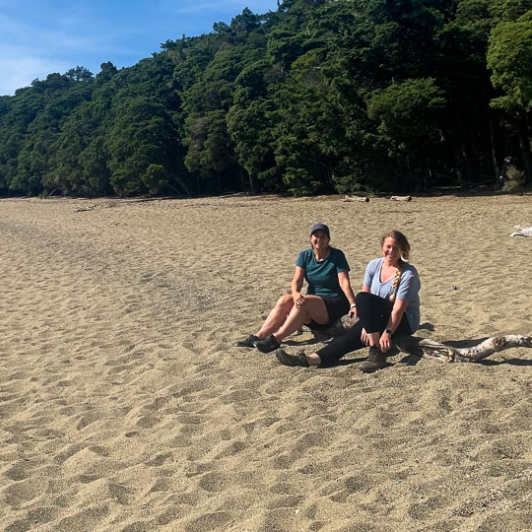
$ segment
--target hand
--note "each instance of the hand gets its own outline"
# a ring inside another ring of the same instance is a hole
[[[369,344],[369,339],[367,334],[365,330],[366,329],[362,329],[361,336],[361,341],[364,345],[368,346]]]
[[[379,342],[380,348],[382,352],[386,352],[391,348],[392,344],[391,335],[385,332],[381,335]]]
[[[348,317],[356,318],[357,316],[357,314],[356,307],[354,307],[350,309],[348,315],[350,316]]]
[[[302,308],[305,304],[306,300],[304,295],[300,293],[295,297],[294,296],[294,301],[296,308]]]

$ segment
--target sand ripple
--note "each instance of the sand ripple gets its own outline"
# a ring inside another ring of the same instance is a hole
[[[408,234],[422,279],[422,336],[442,340],[475,339],[498,333],[530,334],[532,310],[528,293],[532,239],[509,239],[514,224],[531,222],[531,196],[417,198],[404,205],[381,199],[365,203],[342,203],[341,198],[283,199],[273,197],[182,200],[0,200],[0,264],[2,271],[0,385],[0,516],[5,532],[34,531],[250,531],[495,531],[532,530],[532,422],[530,356],[525,350],[506,351],[481,365],[445,365],[433,360],[413,361],[398,355],[391,359],[393,365],[374,375],[361,375],[354,364],[366,353],[355,354],[339,367],[315,371],[281,367],[272,357],[233,346],[236,340],[254,331],[273,302],[289,285],[297,252],[305,246],[309,226],[319,220],[331,224],[333,243],[345,251],[351,264],[353,284],[359,287],[366,262],[378,254],[381,232],[395,226]],[[291,337],[287,349],[317,348],[309,334]]]

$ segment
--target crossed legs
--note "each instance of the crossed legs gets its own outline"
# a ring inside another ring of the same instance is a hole
[[[299,329],[302,325],[307,324],[313,321],[320,324],[325,324],[330,320],[325,303],[321,297],[312,295],[306,295],[304,299],[304,304],[298,307],[294,304],[292,296],[287,294],[282,296],[271,311],[256,336],[263,339],[272,334],[278,343]]]

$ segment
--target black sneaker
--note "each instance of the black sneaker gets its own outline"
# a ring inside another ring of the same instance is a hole
[[[272,334],[266,338],[261,340],[260,339],[254,342],[254,346],[262,353],[269,353],[279,348],[280,346],[276,339]]]
[[[238,347],[253,348],[255,343],[261,339],[257,336],[252,334],[248,338],[236,342],[236,346]]]
[[[276,349],[275,354],[280,363],[286,366],[297,367],[309,367],[308,359],[303,353],[299,353],[295,355],[291,355],[287,353],[282,349]]]

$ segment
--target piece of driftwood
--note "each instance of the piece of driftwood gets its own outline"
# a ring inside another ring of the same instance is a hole
[[[433,340],[410,336],[400,336],[393,339],[394,345],[402,352],[422,358],[434,359],[449,363],[454,362],[478,362],[497,352],[512,348],[532,348],[532,336],[522,335],[505,335],[488,338],[473,346],[459,348]],[[347,315],[342,317],[325,329],[311,331],[319,339],[331,338],[344,335],[356,322],[358,318],[352,318]]]
[[[390,200],[395,201],[412,201],[412,196],[392,196],[391,195]]]
[[[532,237],[532,226],[516,225],[515,228],[517,231],[510,234],[511,237],[522,236]]]
[[[355,201],[360,202],[369,202],[370,200],[370,198],[369,197],[349,196],[345,196],[344,202],[351,202]]]
[[[456,362],[477,362],[486,358],[495,353],[511,348],[523,347],[524,348],[532,348],[532,336],[518,335],[506,335],[489,338],[472,347],[458,348],[429,339],[424,339],[411,336],[394,338],[394,344],[403,352],[416,356],[432,359],[436,359],[447,363]]]

